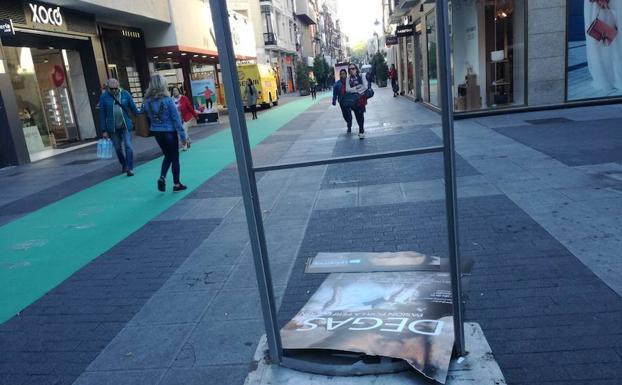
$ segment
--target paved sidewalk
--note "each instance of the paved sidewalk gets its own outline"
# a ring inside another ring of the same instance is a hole
[[[622,116],[620,106],[491,117],[457,122],[456,131],[461,242],[463,254],[474,260],[467,310],[468,320],[480,323],[509,384],[583,385],[615,385],[622,370],[622,300],[620,296],[619,209],[621,201],[616,176],[620,169],[622,134],[614,125]],[[16,317],[0,326],[0,384],[20,385],[27,384],[243,384],[263,328],[237,173],[231,164],[163,213],[93,261]],[[276,292],[282,303],[278,321],[285,322],[303,305],[324,277],[303,274],[304,261],[319,251],[372,251],[413,250],[440,255],[447,254],[441,155],[435,154],[267,173],[258,182]],[[440,144],[439,116],[402,98],[393,99],[388,89],[379,89],[368,108],[365,141],[345,134],[340,112],[322,99],[254,148],[255,164],[296,161]],[[560,117],[574,121],[534,121]],[[591,115],[600,117],[597,123],[586,121]],[[563,134],[563,152],[557,143]],[[87,171],[87,164],[74,168]]]

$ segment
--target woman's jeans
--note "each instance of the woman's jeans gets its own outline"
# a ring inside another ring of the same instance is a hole
[[[180,184],[180,174],[179,151],[179,141],[177,131],[165,132],[152,132],[163,153],[164,157],[161,168],[161,177],[165,178],[171,165],[172,165],[173,180],[175,184]]]
[[[128,129],[123,128],[114,131],[113,133],[109,134],[113,143],[118,159],[124,171],[133,170],[133,156],[132,137],[132,133],[127,130]],[[122,145],[125,150],[125,155],[124,155]]]

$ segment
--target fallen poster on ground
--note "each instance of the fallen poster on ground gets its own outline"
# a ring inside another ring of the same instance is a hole
[[[318,253],[315,257],[309,258],[305,269],[305,273],[348,273],[371,272],[414,271],[440,271],[441,262],[439,257],[431,256],[412,251],[405,251],[401,252],[382,252],[378,253],[362,252],[330,253]]]
[[[337,273],[329,275],[312,297],[293,319],[281,331],[284,349],[323,349],[363,353],[372,356],[382,356],[403,359],[428,378],[445,384],[454,341],[450,277],[448,273],[432,272],[381,272],[377,273]]]

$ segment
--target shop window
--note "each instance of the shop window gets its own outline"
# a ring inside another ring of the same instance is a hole
[[[609,1],[607,6],[603,3],[586,0],[569,0],[567,58],[567,100],[579,100],[622,96],[622,66],[619,61],[622,56],[622,39],[620,35],[610,34],[608,38],[596,33],[589,33],[595,29],[605,31],[617,31],[622,25],[622,3],[618,1]]]
[[[438,64],[437,40],[436,17],[436,12],[434,11],[427,15],[426,20],[427,48],[427,59],[428,81],[428,99],[427,101],[434,105],[439,105],[438,96]]]
[[[39,49],[24,47],[5,47],[8,71],[10,75],[18,106],[18,112],[21,122],[29,153],[33,154],[47,149],[61,147],[66,144],[80,140],[76,116],[74,110],[67,69],[67,53],[58,49]]]
[[[525,25],[525,0],[492,0],[485,2],[474,2],[467,0],[453,0],[452,5],[453,72],[454,83],[455,111],[467,111],[516,105],[523,105],[525,101],[526,62],[525,47],[526,34]]]

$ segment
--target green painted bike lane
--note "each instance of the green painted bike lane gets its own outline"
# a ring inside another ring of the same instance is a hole
[[[190,188],[182,193],[171,193],[172,185],[170,179],[165,194],[156,190],[156,182],[161,163],[161,158],[149,162],[137,168],[135,177],[118,176],[100,183],[38,210],[0,228],[0,323],[5,322],[62,282],[82,267],[117,244],[215,175],[236,159],[230,130],[226,129],[195,143],[190,151],[181,154],[182,180]],[[259,120],[247,122],[251,146],[255,146],[317,102],[306,98],[291,102],[262,114]]]

